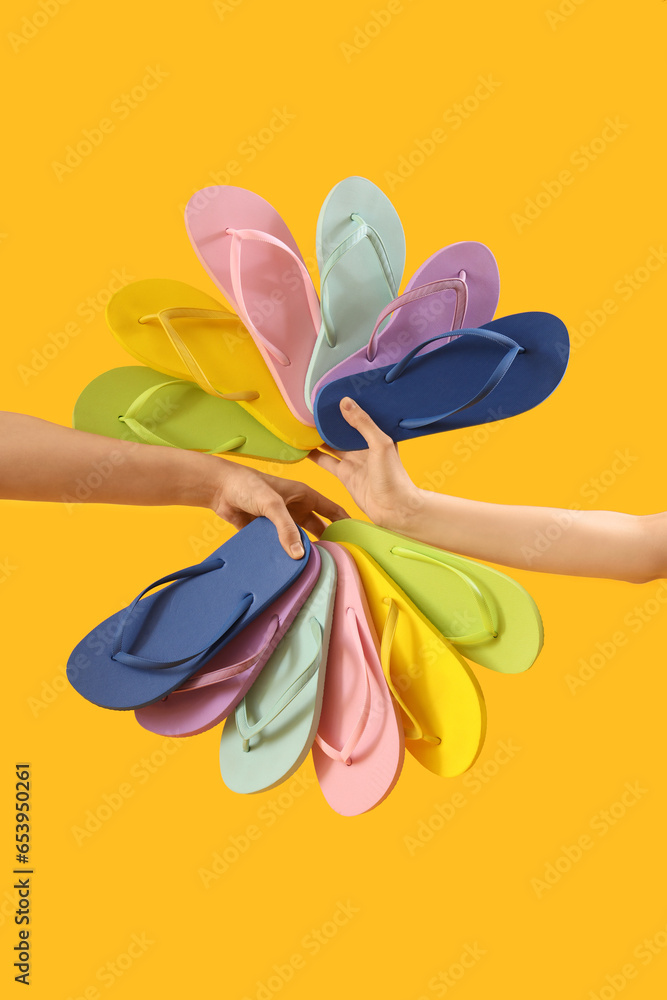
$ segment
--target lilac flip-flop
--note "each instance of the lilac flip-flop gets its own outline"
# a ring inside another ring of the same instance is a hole
[[[312,404],[323,385],[354,374],[363,374],[397,362],[411,350],[435,335],[462,328],[477,328],[492,320],[499,300],[500,283],[497,263],[491,251],[483,243],[467,241],[450,245],[434,253],[414,274],[403,293],[379,314],[368,344],[328,371],[316,384],[311,397]],[[424,354],[439,347],[446,341],[440,341],[423,349]]]
[[[213,728],[230,714],[248,691],[274,650],[289,628],[314,587],[320,573],[321,559],[319,552],[313,545],[305,568],[293,585],[286,591],[257,618],[184,684],[159,701],[135,711],[135,717],[142,727],[157,734],[173,737],[193,736]]]

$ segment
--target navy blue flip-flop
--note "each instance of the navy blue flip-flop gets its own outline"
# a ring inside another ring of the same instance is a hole
[[[73,686],[83,697],[101,707],[120,710],[138,709],[163,698],[189,678],[293,583],[308,564],[310,542],[304,532],[300,531],[305,556],[298,560],[290,558],[281,546],[274,525],[263,516],[252,521],[200,563],[166,576],[150,585],[126,608],[111,616],[94,629],[76,646],[68,661],[67,676]],[[171,585],[147,597],[148,592],[166,583]]]
[[[453,336],[450,330],[426,341],[409,352],[397,363],[344,377],[323,385],[315,398],[314,415],[318,431],[328,445],[337,450],[359,450],[368,447],[361,435],[344,420],[339,407],[341,398],[349,396],[367,412],[379,427],[395,441],[473,426],[514,416],[532,409],[550,395],[559,384],[566,370],[569,354],[569,339],[566,327],[557,317],[545,312],[525,312],[494,320],[479,328],[456,331],[455,339],[420,356],[425,345]]]

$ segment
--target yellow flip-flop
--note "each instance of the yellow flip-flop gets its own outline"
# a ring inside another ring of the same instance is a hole
[[[294,448],[305,451],[317,448],[321,441],[316,429],[300,422],[289,410],[274,379],[251,336],[238,317],[209,296],[182,282],[165,279],[149,279],[129,284],[116,293],[107,305],[106,320],[114,336],[133,357],[161,373],[195,382],[209,394],[238,402],[272,433]]]
[[[375,627],[381,637],[381,662],[388,685],[402,712],[407,748],[421,764],[434,773],[444,777],[455,777],[470,768],[480,753],[486,733],[486,709],[482,691],[468,664],[435,628],[396,584],[366,552],[353,544],[341,543],[353,556],[361,577]]]

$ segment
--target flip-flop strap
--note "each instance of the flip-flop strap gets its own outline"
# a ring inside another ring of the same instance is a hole
[[[172,695],[178,694],[188,691],[205,688],[227,680],[244,672],[262,657],[273,642],[280,623],[279,615],[274,615],[271,620],[260,649],[247,658],[229,666],[195,675],[174,691]]]
[[[405,546],[395,546],[391,548],[390,553],[397,556],[435,565],[454,573],[466,584],[476,604],[484,629],[478,632],[461,636],[445,636],[450,643],[457,644],[463,644],[470,645],[497,638],[498,632],[493,620],[488,604],[480,588],[472,578],[462,571],[452,566],[443,559],[434,556],[430,556]]]
[[[256,723],[251,727],[248,722],[245,697],[236,708],[235,719],[237,730],[243,741],[243,752],[250,751],[249,740],[262,732],[298,695],[317,672],[321,664],[323,651],[323,630],[319,621],[312,617],[310,622],[313,636],[317,644],[317,650],[308,666],[295,679],[277,700],[269,711]]]
[[[381,640],[381,651],[380,655],[382,668],[391,693],[401,709],[410,721],[413,727],[411,731],[405,731],[405,738],[411,740],[422,740],[432,745],[438,745],[442,742],[440,737],[425,734],[421,725],[415,716],[407,706],[395,686],[391,674],[391,650],[397,626],[399,611],[397,604],[390,598],[384,598],[384,603],[390,605]]]
[[[232,393],[221,393],[215,388],[206,375],[201,366],[174,327],[171,320],[182,318],[193,318],[227,320],[233,320],[238,322],[238,318],[232,313],[225,311],[218,311],[193,308],[167,308],[152,314],[147,314],[139,319],[140,324],[144,324],[152,320],[158,321],[195,382],[205,391],[210,394],[225,399],[235,401],[248,401],[257,399],[259,395],[258,391],[251,390]]]
[[[125,628],[140,600],[150,591],[164,584],[187,579],[191,579],[222,568],[225,564],[224,559],[216,558],[184,569],[159,579],[147,587],[133,600],[119,620],[113,642],[112,659],[128,666],[143,668],[158,668],[165,669],[183,664],[213,648],[227,632],[245,613],[254,601],[254,596],[249,594],[242,598],[234,612],[217,628],[214,637],[200,649],[176,660],[168,661],[158,661],[130,653],[122,648]]]
[[[330,314],[326,289],[327,279],[331,271],[347,252],[363,240],[368,239],[379,261],[385,281],[393,298],[397,297],[398,287],[392,269],[388,253],[381,238],[380,234],[357,213],[351,213],[350,220],[358,223],[358,228],[336,246],[329,255],[320,275],[322,318],[326,340],[330,347],[336,346],[336,336]]]
[[[489,330],[474,329],[457,330],[455,344],[467,335],[489,340],[506,348],[507,352],[478,392],[465,403],[453,409],[437,415],[426,417],[404,418],[399,421],[398,426],[407,429],[417,429],[435,424],[464,410],[483,400],[496,388],[511,366],[518,354],[525,352],[525,348],[510,338]],[[410,351],[384,375],[385,382],[391,383],[400,377],[412,359],[428,344],[446,337],[450,338],[450,333],[435,335]]]
[[[143,392],[127,407],[126,414],[117,418],[122,422],[138,437],[145,443],[176,448],[181,447],[173,442],[161,437],[150,430],[138,419],[139,414],[143,407],[152,397],[165,388],[177,385],[192,386],[192,383],[184,379],[174,379],[154,385]],[[237,449],[245,444],[247,439],[245,436],[237,436],[217,448],[203,451],[208,454],[219,454]]]
[[[363,645],[360,626],[355,610],[351,608],[346,608],[346,619],[353,621],[351,628],[357,650],[357,655],[364,668],[365,689],[364,702],[356,723],[341,750],[337,750],[322,738],[318,733],[315,741],[327,756],[336,761],[342,762],[349,766],[353,763],[351,757],[364,731],[369,718],[371,698],[370,676],[370,669]]]
[[[259,340],[280,365],[287,367],[292,363],[282,351],[257,329],[250,317],[243,293],[241,270],[241,248],[244,240],[253,240],[269,244],[285,251],[298,266],[303,283],[314,328],[317,332],[321,322],[320,304],[310,275],[303,262],[293,250],[283,242],[270,234],[252,229],[238,229],[226,228],[226,234],[232,236],[230,251],[230,270],[233,292],[241,315],[246,325],[256,339]]]
[[[468,299],[468,289],[466,281],[466,272],[462,269],[457,278],[442,279],[419,286],[404,293],[386,306],[378,316],[367,347],[366,356],[368,361],[373,361],[376,355],[378,347],[376,337],[378,329],[384,321],[391,313],[405,305],[423,298],[448,290],[454,290],[456,295],[456,302],[451,331],[459,330],[462,326],[467,309]]]

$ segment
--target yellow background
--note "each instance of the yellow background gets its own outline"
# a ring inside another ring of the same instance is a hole
[[[653,512],[664,508],[664,273],[640,271],[632,295],[620,290],[666,236],[664,212],[664,5],[657,1],[519,0],[513,4],[403,0],[380,31],[365,26],[388,2],[288,3],[238,0],[230,5],[70,1],[44,22],[37,0],[11,1],[2,12],[5,112],[0,253],[3,273],[2,406],[67,424],[78,393],[97,373],[130,362],[105,327],[102,310],[87,321],[86,298],[103,305],[114,269],[134,278],[174,277],[216,294],[187,242],[181,207],[195,190],[217,181],[231,159],[242,165],[233,182],[261,193],[280,210],[312,266],[317,212],[331,185],[350,173],[368,176],[392,196],[407,233],[406,278],[438,247],[464,238],[485,241],[497,256],[502,282],[499,315],[539,308],[562,316],[577,343],[563,384],[543,406],[465,441],[465,433],[419,439],[400,448],[414,480],[488,501]],[[511,572],[534,596],[545,620],[546,648],[528,675],[503,676],[476,668],[488,703],[489,731],[476,779],[439,780],[407,756],[402,778],[386,804],[360,819],[341,818],[329,810],[305,763],[303,795],[289,794],[272,824],[266,818],[281,790],[247,798],[227,792],[219,777],[216,730],[168,748],[126,715],[89,706],[61,679],[68,654],[86,632],[158,576],[192,562],[197,540],[214,527],[205,551],[227,538],[228,527],[201,510],[4,503],[1,539],[3,632],[1,975],[13,992],[11,900],[13,763],[29,758],[34,780],[33,996],[53,1000],[88,996],[245,998],[380,997],[408,1000],[454,994],[457,1000],[608,997],[659,998],[667,981],[665,878],[664,611],[659,583],[638,585]],[[58,180],[53,165],[105,117],[114,125],[89,156]],[[260,834],[206,889],[200,872],[243,836],[250,825]],[[80,845],[73,831],[125,784],[132,794]],[[447,136],[403,182],[387,177],[438,127]],[[593,845],[547,890],[537,879],[585,834]],[[250,161],[243,142],[270,124],[276,107],[295,117]],[[526,225],[514,220],[568,168],[574,179]],[[598,816],[621,798],[627,781],[645,790],[603,836]],[[309,462],[292,472],[355,510],[341,487]],[[150,66],[168,75],[124,116],[117,102],[141,82]],[[580,149],[602,135],[608,117],[620,123],[612,141],[582,170]],[[151,942],[118,977],[104,968],[126,953],[134,934]],[[571,691],[567,681],[598,651],[593,679]],[[450,821],[433,819],[456,792],[466,801]],[[493,93],[473,108],[480,76],[495,81]],[[296,955],[302,959],[289,981],[271,978]],[[419,849],[410,839],[429,825],[441,828]],[[502,765],[494,761],[501,741],[519,749]],[[466,944],[478,957],[456,981]],[[454,128],[454,106],[468,100],[469,116]],[[324,927],[325,943],[315,951],[311,930]],[[641,628],[632,625],[634,607],[644,608]],[[641,950],[644,938],[656,940],[655,955]],[[607,299],[617,309],[600,322]],[[457,472],[440,480],[447,460]],[[73,322],[79,332],[55,338]]]

